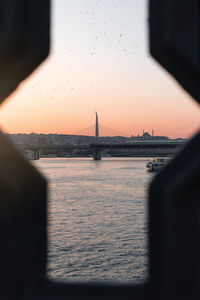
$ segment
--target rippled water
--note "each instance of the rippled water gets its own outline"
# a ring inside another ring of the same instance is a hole
[[[145,167],[146,159],[114,159],[108,158],[101,161],[94,161],[90,159],[44,159],[34,162],[49,180],[48,230],[49,234],[48,262],[49,276],[61,280],[107,280],[138,281],[143,280],[147,275],[147,240],[146,207],[147,189],[151,174],[146,173]]]

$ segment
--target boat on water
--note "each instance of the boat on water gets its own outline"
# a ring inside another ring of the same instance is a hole
[[[146,167],[148,172],[157,172],[161,170],[166,164],[168,160],[163,158],[156,158],[158,159],[154,159],[150,161],[150,160],[148,161]]]

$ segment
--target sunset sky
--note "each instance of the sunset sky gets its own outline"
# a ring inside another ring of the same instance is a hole
[[[41,133],[52,133],[75,134],[95,123],[95,111],[98,111],[100,124],[128,136],[141,134],[143,129],[150,132],[153,127],[156,135],[166,135],[170,137],[189,137],[200,127],[200,112],[199,107],[191,97],[148,55],[147,20],[147,0],[52,0],[52,46],[50,56],[18,89],[2,106],[0,111],[1,125],[4,131],[12,133],[28,133],[32,132]]]

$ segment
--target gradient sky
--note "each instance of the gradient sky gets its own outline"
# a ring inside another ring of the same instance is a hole
[[[150,132],[153,127],[156,135],[166,135],[172,137],[188,137],[198,129],[200,124],[200,114],[199,107],[191,97],[148,55],[147,22],[147,0],[53,0],[52,19],[52,47],[50,56],[18,89],[2,106],[0,111],[1,125],[5,132],[15,133],[19,132],[24,133],[34,132],[39,133],[61,133],[70,134],[77,133],[95,122],[95,111],[99,112],[99,122],[105,126],[128,135],[134,135],[141,134],[143,129]]]

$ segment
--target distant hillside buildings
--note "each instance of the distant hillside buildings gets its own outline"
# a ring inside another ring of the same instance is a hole
[[[88,144],[97,142],[94,136],[75,135],[61,134],[38,134],[34,133],[26,134],[19,133],[17,134],[7,134],[16,144],[27,145],[27,144],[36,145],[40,144],[43,145],[74,145],[72,146],[79,145],[88,145]],[[98,142],[109,143],[123,143],[142,140],[149,141],[155,140],[158,141],[165,141],[170,140],[168,137],[164,136],[154,136],[152,131],[152,135],[151,135],[147,132],[142,132],[144,133],[140,136],[124,137],[120,136],[108,137],[99,137]]]
[[[163,136],[154,136],[153,132],[152,130],[152,135],[151,135],[147,132],[143,132],[142,136],[132,137],[133,139],[138,140],[161,140],[161,141],[165,140],[169,140],[169,137]]]

